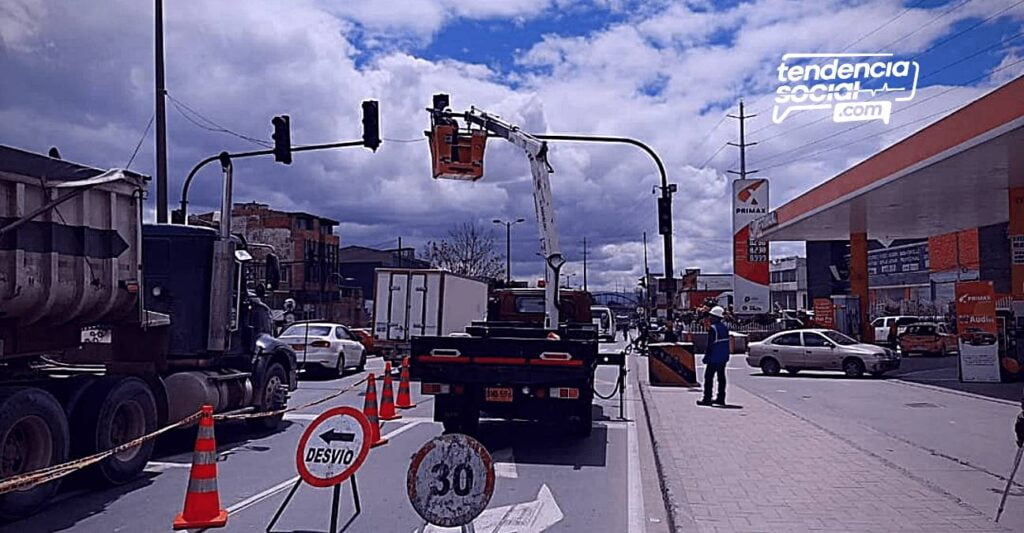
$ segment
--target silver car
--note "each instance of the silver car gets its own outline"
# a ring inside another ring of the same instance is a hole
[[[767,375],[777,375],[784,367],[791,375],[803,370],[840,370],[850,377],[860,377],[866,372],[877,377],[888,371],[898,369],[900,365],[900,356],[891,349],[875,345],[861,343],[837,331],[826,329],[800,329],[777,333],[760,342],[750,343],[747,359],[748,365],[759,368]]]
[[[308,370],[314,365],[341,375],[346,368],[352,368],[363,372],[366,360],[365,348],[356,335],[343,324],[325,323],[299,323],[291,325],[278,336],[279,340],[290,345],[296,353],[296,357],[300,365]]]

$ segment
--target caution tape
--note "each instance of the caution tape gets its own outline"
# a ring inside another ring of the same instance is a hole
[[[336,398],[350,391],[366,382],[368,378],[364,377],[358,381],[336,392],[311,402],[299,406],[255,413],[249,413],[227,414],[214,415],[214,420],[235,420],[259,418],[276,416],[291,412],[309,408],[326,402]]]
[[[201,410],[174,423],[105,451],[64,463],[47,467],[9,478],[0,481],[0,495],[10,492],[28,490],[40,485],[51,482],[104,460],[114,455],[138,446],[167,432],[196,422],[201,416]],[[367,378],[364,378],[337,392],[299,406],[256,413],[244,413],[229,415],[215,415],[214,420],[234,420],[270,417],[315,406],[334,399],[366,382]]]
[[[47,467],[0,481],[0,494],[16,491],[28,490],[40,485],[59,479],[77,471],[102,461],[114,455],[138,446],[167,432],[192,423],[200,418],[202,412],[197,412],[179,421],[105,451],[64,463]]]

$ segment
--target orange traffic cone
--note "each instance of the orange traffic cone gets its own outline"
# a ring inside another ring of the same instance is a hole
[[[380,419],[387,421],[399,419],[402,416],[396,413],[393,392],[393,388],[390,363],[386,363],[382,387],[382,396],[379,414]]]
[[[410,386],[409,363],[409,358],[405,356],[402,360],[402,364],[397,398],[396,407],[400,409],[406,409],[415,407],[415,404],[411,401]]]
[[[367,379],[367,389],[365,395],[364,407],[363,412],[369,420],[371,428],[371,447],[374,447],[385,444],[389,441],[381,437],[377,406],[377,398],[375,382],[375,375],[371,373]]]
[[[198,431],[183,512],[177,515],[173,522],[173,529],[177,530],[184,529],[225,527],[228,517],[228,512],[221,508],[217,486],[216,447],[214,433],[213,408],[204,404],[198,426]]]

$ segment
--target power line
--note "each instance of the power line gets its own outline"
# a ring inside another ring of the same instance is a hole
[[[887,49],[893,45],[900,42],[917,33],[944,17],[961,8],[973,0],[963,0],[963,1],[919,26],[914,30],[891,42],[878,48],[881,49]]]
[[[171,101],[176,110],[187,120],[199,128],[209,131],[219,133],[225,133],[250,142],[264,148],[270,148],[271,144],[266,141],[235,132],[213,121],[167,93],[167,98]],[[203,124],[192,118],[189,113],[208,123],[209,125]]]
[[[953,35],[934,44],[925,50],[912,57],[911,60],[915,59],[936,48],[996,18],[997,18],[1006,12],[1024,3],[1024,0],[1019,0],[1018,2],[1003,9],[978,22],[971,26]]]
[[[428,139],[425,137],[421,138],[411,139],[401,139],[385,138],[381,139],[388,142],[405,143],[413,143],[424,142]]]
[[[146,127],[144,131],[140,137],[138,142],[124,168],[129,169],[137,154],[149,131],[153,124],[155,118],[155,114],[156,113],[152,114]]]
[[[698,168],[702,169],[707,167],[708,163],[729,144],[724,142],[720,147],[705,160]]]
[[[878,26],[874,29],[864,34],[840,50],[840,53],[846,51],[860,42],[896,21],[923,2],[923,0],[919,0],[912,5],[905,8],[898,14],[884,23]]]

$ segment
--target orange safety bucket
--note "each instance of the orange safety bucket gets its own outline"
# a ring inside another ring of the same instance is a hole
[[[483,130],[461,131],[454,125],[436,124],[428,134],[432,161],[433,178],[453,179],[474,181],[480,179],[483,175],[483,160],[487,137],[487,133]]]

